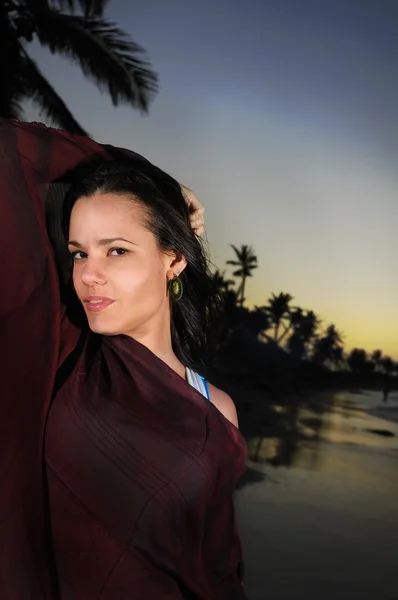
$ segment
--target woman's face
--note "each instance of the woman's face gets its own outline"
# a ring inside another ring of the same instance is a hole
[[[106,194],[98,193],[93,196],[79,199],[75,204],[71,214],[68,247],[73,256],[73,282],[76,293],[84,308],[90,328],[94,332],[106,335],[124,334],[139,337],[147,335],[156,324],[170,319],[169,302],[167,294],[167,281],[184,268],[185,262],[176,260],[175,255],[161,252],[154,234],[145,227],[146,210],[144,206],[131,200],[112,193]]]

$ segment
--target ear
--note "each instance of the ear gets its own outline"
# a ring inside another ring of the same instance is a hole
[[[187,262],[184,256],[180,253],[176,252],[171,252],[173,253],[167,254],[167,262],[166,260],[167,267],[167,271],[166,275],[168,280],[174,279],[175,277],[180,275],[187,266]]]

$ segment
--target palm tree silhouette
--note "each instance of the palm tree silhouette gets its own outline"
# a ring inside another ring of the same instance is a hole
[[[382,351],[379,349],[375,350],[374,350],[371,355],[371,360],[373,363],[375,372],[381,366],[382,356]]]
[[[228,260],[227,264],[237,267],[233,275],[241,278],[237,289],[230,288],[233,282],[225,278],[225,272],[215,271],[213,278],[214,289],[220,300],[220,317],[218,321],[219,337],[218,349],[222,348],[224,352],[224,360],[246,344],[252,344],[254,356],[274,356],[284,362],[293,375],[292,383],[299,386],[301,374],[305,380],[313,374],[316,379],[324,374],[327,382],[331,381],[326,371],[341,370],[345,372],[341,381],[349,381],[346,377],[351,377],[353,381],[367,384],[374,375],[376,383],[382,375],[388,383],[394,375],[398,375],[398,363],[383,355],[381,349],[369,354],[363,349],[354,348],[350,353],[345,354],[343,336],[333,324],[320,331],[321,319],[311,310],[305,310],[298,306],[292,306],[293,297],[287,293],[272,294],[266,306],[257,306],[251,311],[244,305],[246,280],[257,266],[257,258],[249,245],[243,245],[239,248],[231,244],[236,256],[236,260]],[[247,368],[254,372],[257,368],[251,358]],[[258,373],[260,377],[264,377],[262,361]],[[312,361],[312,365],[308,365],[308,359]],[[242,359],[248,353],[243,352]],[[348,367],[352,373],[348,376]]]
[[[258,267],[257,263],[257,259],[251,247],[247,245],[242,245],[240,249],[233,245],[231,245],[236,255],[237,260],[228,260],[227,264],[239,267],[233,272],[233,276],[237,277],[241,277],[241,282],[237,294],[237,301],[242,307],[245,300],[245,286],[247,277],[252,277],[252,270]]]
[[[52,53],[62,55],[78,64],[86,77],[94,82],[100,90],[108,92],[115,106],[125,103],[146,112],[150,102],[157,90],[157,76],[143,56],[145,51],[130,39],[129,35],[102,16],[107,0],[79,0],[80,14],[75,14],[76,2],[71,0],[4,0],[0,2],[0,116],[8,118],[20,118],[23,112],[21,102],[28,97],[56,125],[73,133],[86,135],[85,131],[76,120],[62,99],[51,85],[27,51],[27,45],[35,38]]]
[[[380,363],[384,371],[387,375],[390,375],[395,369],[394,361],[389,356],[385,356],[381,359]]]
[[[313,360],[317,363],[323,365],[327,362],[336,365],[342,364],[344,359],[343,352],[343,343],[342,334],[336,329],[335,325],[331,324],[327,328],[323,336],[319,337],[314,344]]]
[[[298,307],[290,313],[289,331],[293,330],[287,341],[287,349],[293,354],[299,358],[303,359],[308,355],[310,344],[315,338],[320,321],[313,311],[304,311]]]
[[[347,363],[349,367],[354,373],[361,374],[372,372],[374,368],[373,362],[368,360],[368,355],[364,349],[355,348],[350,351],[347,357]]]
[[[230,279],[226,279],[225,275],[225,271],[222,272],[218,269],[213,272],[211,277],[212,281],[213,293],[221,298],[225,293],[230,291],[230,287],[236,282]]]
[[[282,292],[277,296],[273,293],[265,309],[274,327],[274,340],[279,343],[286,335],[289,329],[289,325],[285,324],[285,321],[289,318],[291,310],[290,303],[293,299],[291,295]],[[279,335],[281,324],[283,328],[282,334]]]

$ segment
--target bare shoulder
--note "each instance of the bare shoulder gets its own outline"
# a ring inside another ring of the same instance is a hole
[[[210,400],[218,409],[231,423],[237,427],[239,427],[237,414],[235,405],[232,399],[228,394],[216,387],[209,383],[208,382],[208,387],[210,395]]]

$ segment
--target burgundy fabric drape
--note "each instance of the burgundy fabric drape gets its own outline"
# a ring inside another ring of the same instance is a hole
[[[142,345],[124,336],[105,338],[78,331],[67,321],[61,301],[54,252],[47,233],[44,205],[49,184],[94,155],[111,158],[110,147],[37,124],[27,124],[0,119],[0,337],[1,341],[0,492],[0,599],[5,600],[74,600],[155,598],[173,600],[187,598],[209,600],[246,598],[237,574],[241,557],[232,502],[232,491],[245,463],[245,444],[239,432],[209,403]],[[131,160],[143,165],[141,156],[130,152]]]

